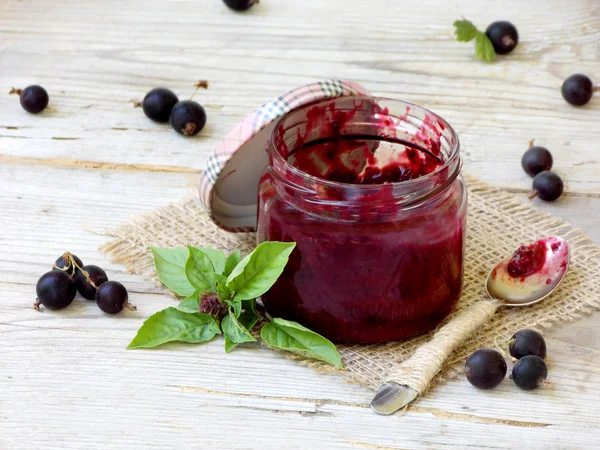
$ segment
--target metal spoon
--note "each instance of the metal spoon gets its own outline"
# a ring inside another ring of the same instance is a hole
[[[420,347],[412,357],[402,363],[394,372],[389,374],[372,401],[371,406],[378,414],[390,415],[410,403],[426,390],[432,380],[455,349],[484,325],[493,315],[499,306],[527,306],[538,302],[550,295],[558,286],[567,273],[570,254],[567,242],[559,237],[548,237],[525,247],[521,247],[513,254],[505,258],[490,271],[486,281],[486,291],[490,299],[475,303],[441,328],[428,343]],[[528,270],[527,259],[532,254],[526,249],[532,249],[537,247],[543,256],[537,260],[542,264],[535,270]]]

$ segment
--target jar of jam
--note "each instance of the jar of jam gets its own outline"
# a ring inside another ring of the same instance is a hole
[[[272,316],[296,321],[336,342],[345,343],[376,343],[406,338],[432,329],[451,312],[461,292],[466,218],[467,192],[461,173],[458,136],[445,120],[428,110],[404,102],[368,96],[345,96],[306,104],[284,115],[272,128],[267,142],[268,164],[258,184],[258,241],[293,241],[297,244],[283,273],[275,284],[261,299]]]

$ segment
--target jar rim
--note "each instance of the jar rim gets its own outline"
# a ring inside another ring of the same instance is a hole
[[[449,155],[438,168],[432,172],[414,179],[390,183],[385,183],[394,189],[398,188],[407,189],[414,186],[426,184],[454,164],[455,168],[448,176],[448,181],[452,181],[457,177],[462,165],[460,158],[460,144],[458,136],[453,127],[443,118],[436,113],[424,107],[408,102],[385,97],[362,95],[364,96],[352,96],[341,98],[345,100],[351,99],[359,101],[366,100],[377,103],[384,102],[406,107],[432,117],[448,131],[452,139],[452,149]],[[355,189],[359,192],[366,192],[377,191],[381,189],[382,184],[354,184],[328,180],[305,172],[292,165],[280,152],[275,144],[276,133],[289,116],[300,111],[326,103],[338,101],[338,98],[325,98],[296,108],[279,118],[272,128],[267,139],[266,148],[269,155],[294,175],[311,182],[338,189]]]

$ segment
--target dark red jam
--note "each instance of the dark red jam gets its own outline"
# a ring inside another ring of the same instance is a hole
[[[375,184],[394,183],[411,180],[432,173],[442,165],[442,161],[431,153],[410,143],[398,140],[381,142],[368,136],[350,135],[343,137],[324,139],[304,145],[299,149],[291,153],[288,160],[295,167],[308,174],[331,181],[355,184]],[[384,155],[379,158],[375,156],[377,152]],[[387,152],[384,152],[383,146],[387,146]]]
[[[309,132],[319,125],[322,132],[309,143],[305,133],[298,132],[292,149],[282,145],[283,138],[275,150],[285,157],[287,163],[272,161],[260,182],[258,240],[295,241],[297,245],[281,277],[262,299],[271,316],[294,320],[336,342],[353,343],[374,343],[406,338],[432,329],[451,312],[461,292],[466,206],[466,192],[462,180],[440,169],[444,163],[439,144],[429,146],[430,132],[416,142],[381,133],[343,133],[344,124],[357,116],[349,114],[349,118],[336,114],[334,123],[328,121],[305,127]],[[410,180],[420,184],[399,195],[396,187]],[[387,118],[386,111],[376,118],[378,127]],[[305,114],[310,118],[320,116],[313,110]],[[438,174],[438,179],[425,179],[429,174]]]
[[[515,277],[521,277],[528,276],[539,271],[543,267],[546,257],[546,247],[545,242],[539,241],[528,246],[523,246],[519,247],[512,257],[507,266],[507,270],[510,276]]]

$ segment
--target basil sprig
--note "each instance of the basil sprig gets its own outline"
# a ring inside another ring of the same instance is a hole
[[[231,352],[237,345],[257,341],[253,329],[260,327],[260,338],[271,347],[288,351],[329,363],[339,368],[343,368],[341,357],[334,344],[320,335],[297,323],[279,318],[261,317],[256,309],[256,299],[269,290],[282,273],[296,243],[270,241],[262,243],[251,253],[242,259],[239,250],[227,256],[221,251],[208,248],[152,248],[156,271],[161,282],[180,297],[185,297],[176,308],[170,307],[156,313],[147,319],[127,349],[150,348],[174,341],[196,343],[209,341],[219,334],[224,334],[226,352]]]

